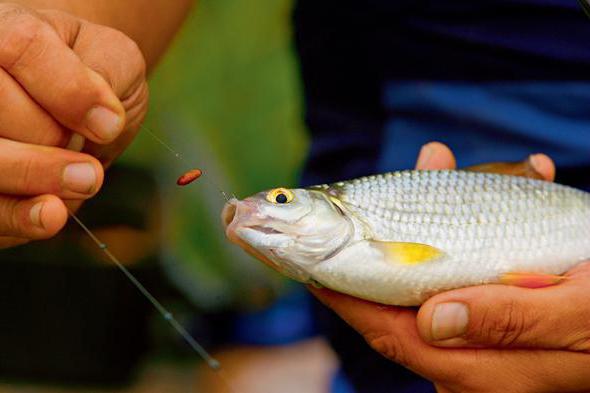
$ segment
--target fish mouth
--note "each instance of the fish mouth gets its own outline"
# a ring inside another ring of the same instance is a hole
[[[237,203],[238,203],[237,199],[232,199],[227,202],[222,211],[221,217],[223,225],[226,230],[231,226],[236,219],[237,214]]]
[[[311,277],[305,271],[294,265],[285,261],[278,263],[276,252],[267,246],[265,252],[254,247],[251,243],[252,237],[269,240],[274,239],[280,240],[286,236],[286,234],[273,228],[266,226],[261,223],[262,219],[254,201],[246,200],[240,201],[236,199],[231,199],[224,207],[221,216],[227,238],[233,243],[239,246],[248,253],[280,273],[298,281],[305,283],[310,283]]]
[[[238,234],[241,230],[251,230],[263,233],[267,236],[271,236],[280,232],[267,227],[257,225],[253,225],[249,227],[244,226],[240,223],[242,214],[252,215],[256,210],[254,206],[250,205],[243,201],[241,202],[234,198],[225,205],[222,214],[222,222],[225,228],[227,238],[232,242],[242,248],[248,253],[261,261],[273,269],[282,272],[281,268],[278,263],[272,260],[266,255],[253,247]]]
[[[248,201],[239,201],[236,199],[231,199],[224,207],[221,215],[221,219],[225,229],[225,234],[229,239],[235,243],[239,243],[239,232],[248,231],[252,231],[257,232],[266,236],[279,235],[283,235],[284,233],[268,226],[262,224],[254,217],[257,210],[255,205]]]
[[[260,232],[268,235],[277,234],[283,234],[283,232],[277,230],[272,228],[260,225],[254,225],[252,226],[246,226],[246,228]]]
[[[226,231],[226,235],[230,240],[234,240],[237,235],[236,233],[238,229],[243,230],[245,229],[255,231],[267,235],[271,235],[284,234],[282,232],[270,227],[262,225],[254,220],[252,216],[256,213],[256,207],[247,201],[239,201],[236,199],[231,199],[224,207],[222,214],[222,222]],[[252,221],[252,223],[248,223],[247,221]]]

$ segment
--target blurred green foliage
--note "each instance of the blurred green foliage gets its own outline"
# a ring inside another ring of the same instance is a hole
[[[219,190],[241,197],[272,187],[295,185],[308,143],[302,122],[301,90],[296,59],[292,43],[291,18],[292,0],[201,0],[191,14],[171,49],[151,78],[151,109],[145,126],[183,156],[180,161],[144,130],[122,159],[126,162],[150,167],[157,171],[162,193],[163,245],[164,264],[173,279],[197,305],[209,309],[229,306],[258,304],[281,288],[282,282],[276,275],[226,241],[220,224],[219,215],[224,202]],[[204,169],[206,175],[196,184],[179,190],[174,184],[178,174],[194,166]]]

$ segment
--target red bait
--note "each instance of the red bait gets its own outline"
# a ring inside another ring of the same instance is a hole
[[[202,171],[199,169],[193,169],[189,171],[188,171],[178,178],[177,183],[177,185],[181,186],[185,186],[191,183],[196,180],[200,177],[202,176]]]

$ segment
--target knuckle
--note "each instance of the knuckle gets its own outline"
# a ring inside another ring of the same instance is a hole
[[[16,4],[4,4],[0,6],[0,24],[4,25],[23,15],[30,14],[30,11],[24,7]]]
[[[4,197],[0,199],[0,231],[3,236],[15,236],[20,237],[23,232],[22,228],[21,217],[18,213],[18,200],[10,198],[4,198]]]
[[[15,168],[18,175],[16,182],[16,189],[20,194],[27,195],[34,195],[40,193],[48,193],[57,194],[61,192],[61,186],[58,181],[55,180],[55,175],[48,176],[48,169],[50,164],[53,168],[53,164],[47,162],[38,155],[34,154],[21,159],[18,163],[18,167]],[[52,168],[50,172],[54,172]]]
[[[585,332],[580,335],[580,337],[576,339],[570,344],[568,348],[571,350],[579,352],[585,352],[590,354],[590,332]]]
[[[147,82],[144,81],[136,90],[133,94],[123,101],[123,106],[125,107],[127,114],[127,124],[130,129],[134,129],[139,128],[147,113],[149,101],[149,90]]]
[[[17,201],[13,201],[8,205],[10,206],[9,211],[11,224],[10,227],[14,232],[15,235],[23,234],[25,231],[25,226],[22,219],[23,215],[19,214],[19,204]]]
[[[44,52],[47,47],[42,38],[47,32],[45,23],[35,16],[29,13],[20,13],[9,18],[7,29],[0,43],[0,54],[3,60],[3,67],[8,70],[23,66],[35,60]],[[0,16],[0,20],[8,17],[4,16]]]
[[[435,376],[435,379],[452,388],[452,392],[478,392],[485,393],[493,391],[496,392],[504,392],[503,386],[494,385],[493,389],[490,389],[490,382],[489,373],[481,373],[485,369],[493,369],[494,365],[489,363],[489,358],[486,353],[487,349],[472,349],[463,356],[454,361],[452,367],[447,367],[441,366],[445,371]]]
[[[118,41],[121,45],[121,49],[126,55],[127,62],[127,66],[131,69],[143,79],[144,79],[147,71],[147,67],[145,59],[141,50],[137,42],[132,39],[123,33],[119,31],[115,30],[115,33],[118,37]]]
[[[95,98],[100,97],[100,87],[93,83],[85,75],[80,76],[82,68],[81,66],[76,69],[75,75],[69,79],[63,82],[61,87],[62,93],[61,91],[62,96],[70,98],[66,101],[74,107],[83,106],[88,103],[83,99],[85,95]]]
[[[107,48],[102,57],[98,58],[85,59],[85,62],[89,67],[102,76],[122,102],[133,100],[138,96],[138,92],[145,90],[143,86],[146,82],[147,68],[147,64],[142,52],[136,42],[121,31],[108,27],[101,26],[97,29],[93,29],[94,35],[93,34],[94,43],[100,47]]]
[[[494,312],[486,311],[481,318],[479,327],[476,331],[485,342],[501,346],[509,346],[515,343],[526,331],[526,323],[525,318],[518,304],[513,300],[509,300],[498,306],[497,310],[503,310],[503,312]]]
[[[132,39],[124,33],[118,30],[108,27],[103,27],[100,33],[102,41],[110,43],[113,59],[116,59],[119,67],[136,76],[137,80],[144,80],[147,72],[147,65],[142,52],[138,44]]]
[[[20,174],[18,187],[21,192],[25,194],[29,194],[34,191],[33,187],[35,175],[36,160],[32,158],[28,158],[23,160],[19,163],[20,167]]]
[[[590,303],[585,302],[581,309],[576,309],[576,315],[571,318],[576,320],[576,323],[569,322],[572,328],[569,341],[567,348],[574,351],[590,353],[590,324],[587,322],[590,321]]]
[[[398,338],[391,334],[387,333],[379,334],[372,337],[368,336],[366,338],[367,342],[373,349],[381,354],[386,358],[402,365],[407,365],[408,361],[407,357],[403,350],[401,343]]]
[[[4,97],[8,95],[14,87],[16,82],[2,69],[0,69],[0,97]]]

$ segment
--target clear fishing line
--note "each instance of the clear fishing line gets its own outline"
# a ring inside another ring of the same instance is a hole
[[[215,372],[230,392],[233,393],[237,392],[233,387],[223,370],[219,361],[212,356],[198,341],[194,339],[184,326],[182,326],[170,311],[158,301],[144,285],[131,273],[109,249],[107,244],[101,241],[72,211],[68,211],[71,217],[103,252],[110,261],[116,266],[172,327],[205,362],[209,368]],[[186,162],[183,156],[172,148],[154,133],[143,125],[142,128],[179,160]],[[208,182],[215,188],[216,188],[226,201],[229,201],[229,197],[212,179],[205,177]]]
[[[223,372],[220,362],[208,353],[190,334],[178,321],[171,312],[156,299],[151,293],[119,260],[109,249],[107,244],[101,241],[73,212],[69,211],[69,214],[72,218],[104,253],[108,258],[129,280],[139,291],[154,307],[161,315],[190,346],[223,381],[230,392],[234,393],[236,392],[232,387],[227,376]]]
[[[142,130],[143,130],[149,134],[159,143],[164,147],[176,158],[186,163],[184,156],[175,150],[169,145],[165,142],[153,132],[145,126],[142,126]],[[203,173],[203,178],[212,186],[222,195],[226,202],[230,200],[226,192],[225,192],[207,175],[207,171],[203,168],[201,168]]]

